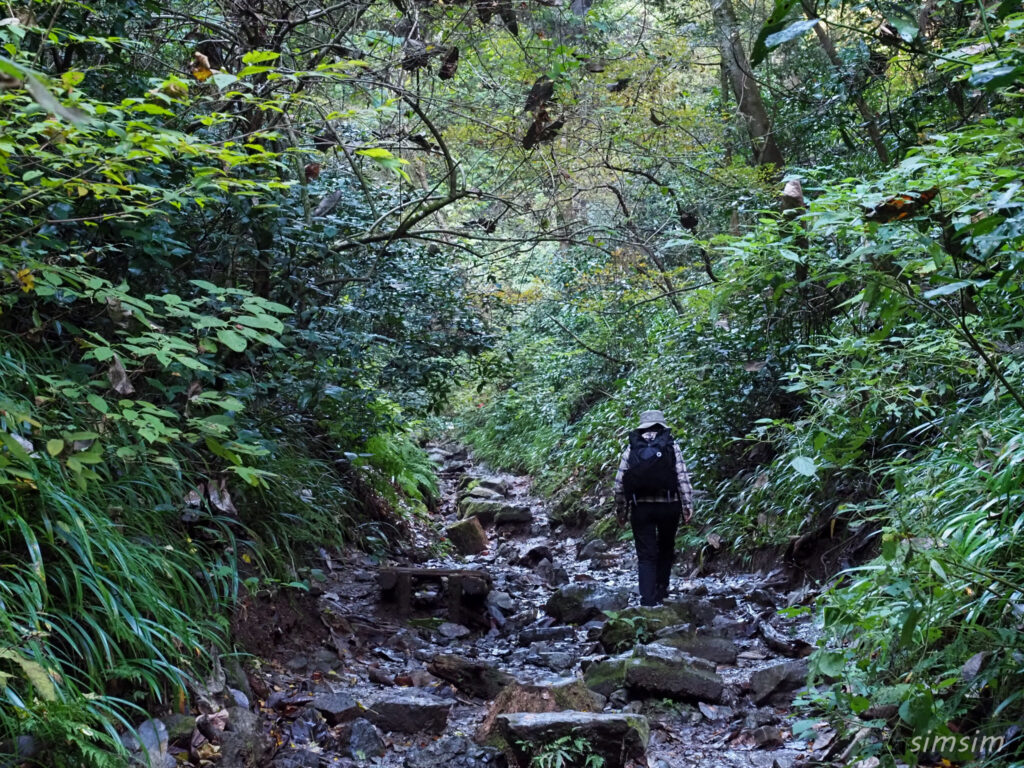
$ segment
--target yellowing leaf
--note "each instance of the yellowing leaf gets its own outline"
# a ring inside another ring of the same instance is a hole
[[[52,439],[47,441],[46,448],[48,454],[52,457],[58,456],[64,449],[65,445],[63,440],[59,439]]]
[[[17,276],[18,279],[21,283],[21,290],[26,293],[31,292],[35,287],[35,280],[32,271],[26,268],[18,271]]]
[[[0,659],[8,659],[20,666],[25,676],[35,689],[41,699],[51,702],[57,700],[56,688],[47,670],[40,664],[10,649],[1,649],[0,654]]]

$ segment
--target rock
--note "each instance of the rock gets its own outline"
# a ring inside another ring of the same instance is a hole
[[[722,679],[712,671],[700,667],[695,659],[676,649],[656,644],[652,644],[638,649],[638,655],[627,661],[625,677],[629,690],[648,695],[665,696],[680,700],[716,703],[721,700],[724,687]]]
[[[404,768],[507,768],[507,760],[500,750],[493,747],[479,746],[464,737],[450,736],[440,739],[422,749],[414,750],[405,758]]]
[[[463,656],[442,654],[434,658],[428,665],[428,670],[435,676],[451,683],[460,690],[472,696],[490,700],[495,698],[506,686],[514,682],[514,677],[496,668],[493,664],[480,660],[467,658]]]
[[[187,747],[195,727],[195,717],[190,715],[180,714],[175,713],[160,718],[166,727],[168,742],[170,745]]]
[[[552,626],[548,627],[537,627],[524,629],[519,633],[518,640],[520,645],[527,646],[534,642],[547,641],[569,641],[575,639],[575,632],[572,627],[564,626]]]
[[[405,733],[427,732],[437,734],[443,733],[447,722],[452,702],[427,694],[417,692],[413,694],[391,694],[376,701],[366,711],[366,718],[385,731],[395,731]]]
[[[509,561],[511,565],[519,565],[525,567],[533,567],[537,565],[545,559],[550,561],[552,557],[552,552],[549,546],[542,544],[525,545],[517,549],[512,555]]]
[[[603,648],[609,653],[616,653],[643,642],[650,637],[687,622],[684,626],[688,629],[692,627],[694,615],[702,613],[695,607],[700,605],[699,601],[684,599],[668,602],[659,606],[647,607],[630,607],[620,611],[603,625],[599,638]]]
[[[285,665],[288,670],[296,673],[305,671],[309,663],[308,659],[304,654],[299,654],[285,661]]]
[[[446,530],[447,536],[458,553],[463,556],[479,554],[489,548],[489,541],[478,517],[471,517],[452,524]]]
[[[495,513],[494,522],[495,525],[528,523],[533,521],[533,513],[529,506],[519,504],[506,504]]]
[[[756,728],[751,734],[756,748],[764,748],[781,746],[783,742],[779,729],[775,726],[767,725]]]
[[[501,500],[504,498],[504,494],[489,487],[481,485],[477,485],[469,490],[466,495],[467,497],[476,498],[487,500]]]
[[[132,755],[132,765],[139,765],[148,768],[173,768],[176,764],[173,757],[168,754],[169,743],[167,727],[160,719],[149,719],[137,726],[134,733],[125,733],[121,738],[122,743]]]
[[[539,654],[541,660],[543,665],[556,672],[562,672],[572,667],[575,663],[575,657],[570,653],[555,651],[553,652],[547,652]]]
[[[484,527],[499,522],[498,517],[502,517],[500,522],[527,522],[533,518],[529,507],[523,504],[505,501],[476,499],[472,497],[467,497],[459,505],[461,517],[464,519],[476,516]]]
[[[749,686],[754,703],[761,704],[777,691],[790,691],[795,690],[805,685],[808,672],[808,663],[806,659],[782,662],[756,671],[751,675]]]
[[[460,639],[468,636],[472,633],[468,628],[462,625],[446,621],[441,624],[437,630],[440,635],[450,640]]]
[[[316,744],[323,740],[328,733],[329,727],[323,715],[311,706],[308,706],[299,711],[290,725],[290,741],[298,745]]]
[[[649,728],[646,718],[638,715],[618,714],[599,714],[583,712],[566,711],[546,713],[519,713],[503,715],[498,718],[500,732],[520,765],[527,765],[540,746],[551,742],[563,736],[581,736],[589,745],[592,753],[604,759],[603,768],[623,768],[632,760],[646,765],[646,749],[649,739]]]
[[[748,638],[753,636],[758,630],[758,622],[739,620],[722,616],[715,616],[710,625],[710,634],[721,637],[732,638]]]
[[[348,744],[349,753],[354,760],[364,761],[370,758],[385,756],[386,750],[384,741],[377,727],[366,719],[360,718],[351,722]]]
[[[486,476],[478,479],[475,484],[475,487],[485,488],[494,491],[506,496],[509,490],[508,483],[500,477],[496,476]]]
[[[482,743],[490,739],[495,728],[497,719],[500,715],[515,713],[538,713],[570,710],[582,712],[599,712],[603,705],[580,677],[569,677],[549,681],[528,683],[516,682],[506,687],[495,699],[489,707],[488,712],[477,731],[476,740]]]
[[[584,680],[589,689],[609,699],[616,690],[625,688],[626,682],[626,664],[632,657],[632,653],[626,653],[618,656],[594,662],[587,666],[584,673]]]
[[[511,597],[507,592],[499,591],[491,591],[487,597],[487,605],[496,607],[504,611],[511,613],[515,611],[515,605]]]
[[[738,650],[734,642],[729,639],[693,634],[660,637],[659,643],[673,647],[690,655],[711,661],[719,664],[736,665]]]
[[[746,594],[746,599],[750,601],[763,606],[772,608],[776,607],[777,601],[773,594],[764,588],[755,588]]]
[[[321,713],[329,724],[333,726],[352,720],[360,715],[362,709],[353,697],[344,693],[323,693],[314,697],[310,705]]]
[[[569,578],[565,568],[560,565],[553,565],[550,560],[544,558],[533,571],[547,583],[552,586],[558,587],[569,583]]]
[[[580,624],[597,617],[608,611],[620,611],[628,607],[628,594],[624,589],[612,590],[591,582],[563,586],[550,597],[545,606],[545,612],[560,622]]]
[[[309,749],[301,748],[296,749],[288,749],[280,751],[276,754],[270,768],[318,768],[322,757],[321,753]]]
[[[608,551],[608,547],[607,543],[600,539],[594,539],[589,542],[578,552],[577,560],[589,560]]]
[[[220,750],[221,757],[217,768],[253,768],[258,765],[266,750],[266,737],[260,727],[259,717],[249,710],[239,707],[228,707],[228,726],[221,739]]]

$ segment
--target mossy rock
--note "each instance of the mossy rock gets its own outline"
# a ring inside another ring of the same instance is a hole
[[[587,688],[607,698],[615,691],[626,686],[626,666],[632,654],[623,654],[619,656],[595,662],[589,665],[584,674],[584,678]]]
[[[599,712],[602,705],[584,680],[579,678],[565,678],[546,682],[529,683],[515,682],[505,687],[492,702],[485,717],[477,731],[476,740],[480,743],[506,750],[508,746],[495,726],[499,716],[511,713],[542,713],[569,710],[584,712]]]

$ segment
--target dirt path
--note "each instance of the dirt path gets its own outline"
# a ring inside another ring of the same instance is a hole
[[[468,461],[462,452],[435,450],[444,465],[442,515],[453,524],[461,502],[486,519],[496,512],[499,522],[486,528],[491,546],[481,554],[398,565],[487,571],[493,581],[489,595],[466,594],[463,623],[449,621],[442,582],[413,581],[410,615],[401,617],[397,603],[383,600],[377,572],[381,565],[362,555],[325,559],[326,580],[317,594],[272,616],[254,616],[246,631],[266,658],[248,678],[270,745],[262,764],[282,768],[368,765],[396,768],[493,768],[507,765],[504,753],[473,740],[499,711],[569,709],[593,711],[549,720],[546,731],[530,731],[532,719],[495,723],[490,740],[506,735],[505,745],[527,756],[558,731],[582,736],[606,758],[605,767],[756,766],[789,768],[809,757],[811,745],[792,738],[790,702],[803,681],[812,629],[806,609],[780,616],[777,610],[809,603],[809,592],[787,581],[781,573],[725,575],[690,579],[675,575],[669,600],[661,608],[640,610],[635,593],[635,558],[631,543],[586,545],[549,525],[544,504],[529,495],[529,478],[498,475]],[[610,727],[618,740],[618,754],[606,754]],[[649,736],[628,731],[646,718]],[[817,748],[827,747],[828,733],[819,734]],[[646,739],[646,757],[633,741]]]

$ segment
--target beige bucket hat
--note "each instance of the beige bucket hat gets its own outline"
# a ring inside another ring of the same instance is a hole
[[[664,427],[668,426],[664,413],[659,410],[649,410],[641,413],[640,418],[640,423],[637,429],[648,429],[656,425],[660,425]]]

